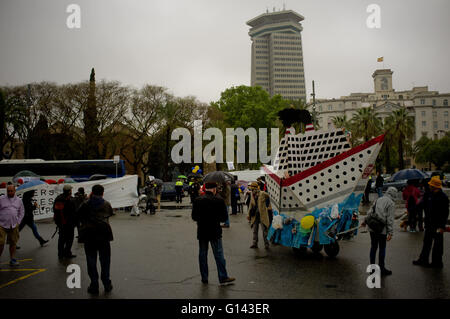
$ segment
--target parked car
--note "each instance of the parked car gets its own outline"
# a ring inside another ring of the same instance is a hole
[[[161,200],[165,200],[174,201],[176,198],[175,182],[164,182],[162,186],[161,195]]]
[[[382,191],[384,192],[390,187],[395,187],[398,191],[402,191],[406,186],[407,184],[407,180],[400,180],[396,181],[388,180],[387,181],[385,180],[384,184],[383,182],[383,187]],[[373,181],[371,187],[371,192],[376,192],[375,185],[375,181]]]
[[[443,186],[444,185],[446,187],[450,187],[450,173],[448,173],[444,174]]]

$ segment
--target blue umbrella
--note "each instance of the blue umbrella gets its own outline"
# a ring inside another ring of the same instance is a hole
[[[395,173],[391,178],[390,180],[392,181],[405,180],[415,180],[424,179],[428,178],[428,175],[421,171],[417,169],[405,169]]]
[[[17,188],[16,190],[18,191],[27,189],[32,187],[41,185],[46,183],[40,180],[32,180],[18,187]]]

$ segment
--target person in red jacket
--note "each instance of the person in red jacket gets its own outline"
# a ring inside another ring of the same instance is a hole
[[[421,194],[419,189],[415,186],[415,181],[409,179],[407,187],[404,190],[402,194],[403,199],[406,201],[406,208],[408,212],[408,223],[410,232],[416,232],[417,217],[418,213],[420,198]]]

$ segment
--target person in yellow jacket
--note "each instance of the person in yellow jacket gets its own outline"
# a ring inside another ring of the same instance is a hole
[[[247,219],[250,220],[250,223],[253,230],[253,244],[249,248],[258,248],[258,238],[259,226],[261,225],[265,247],[267,249],[269,249],[269,242],[267,239],[268,231],[270,224],[268,210],[271,209],[270,205],[270,201],[269,194],[265,192],[260,190],[258,183],[252,182],[249,187],[252,191],[248,213]]]
[[[175,184],[176,196],[176,203],[182,203],[182,199],[183,185],[183,181],[180,179],[178,179]]]

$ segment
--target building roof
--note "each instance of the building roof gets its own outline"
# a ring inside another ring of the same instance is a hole
[[[265,22],[272,22],[283,19],[290,19],[294,21],[295,22],[299,22],[305,19],[304,18],[303,16],[291,10],[282,10],[284,11],[280,11],[269,13],[264,13],[248,21],[247,22],[246,24],[252,27],[256,27],[264,23]]]

